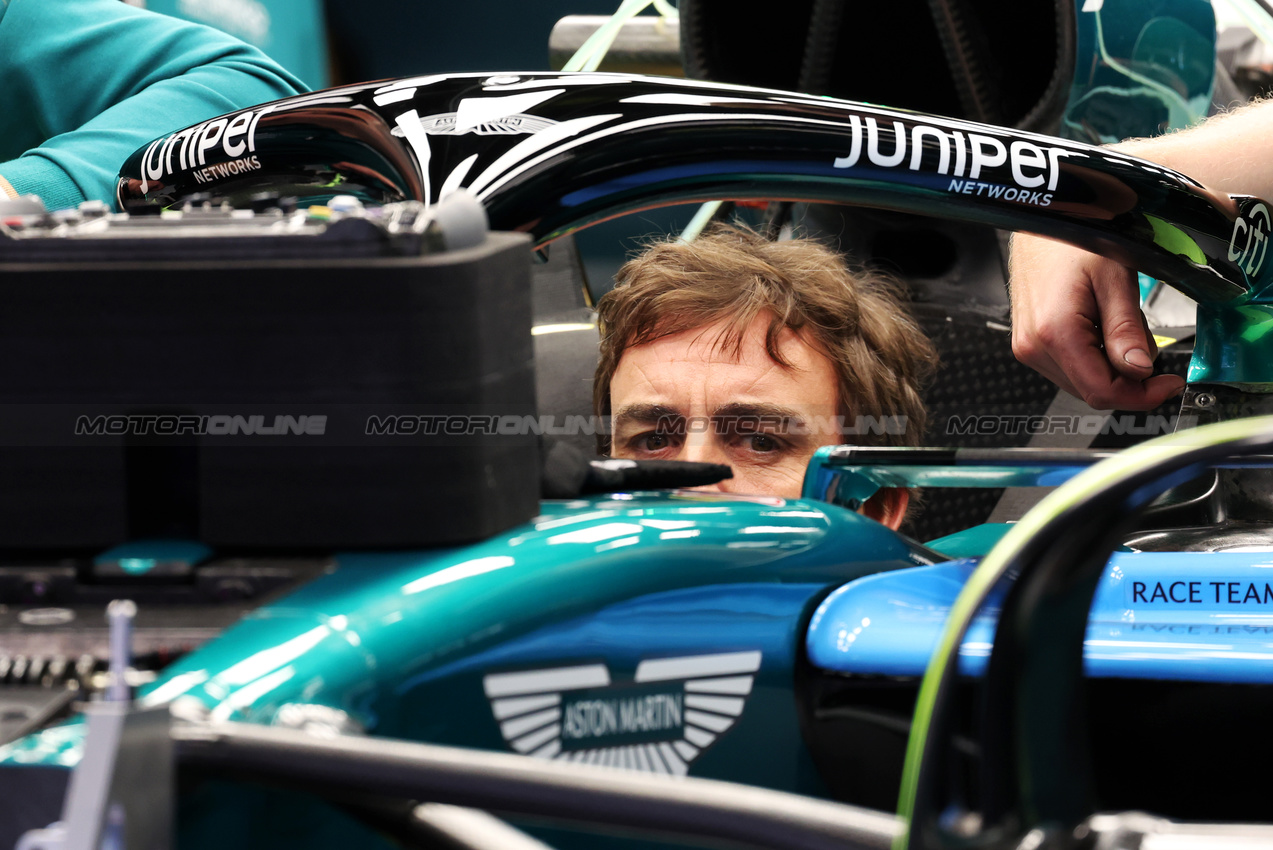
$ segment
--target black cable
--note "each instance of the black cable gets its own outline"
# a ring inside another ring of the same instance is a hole
[[[930,11],[938,32],[957,93],[966,118],[987,123],[1002,124],[1002,111],[998,102],[989,66],[989,59],[973,28],[964,0],[929,0]]]

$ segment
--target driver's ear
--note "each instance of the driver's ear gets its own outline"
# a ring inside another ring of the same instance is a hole
[[[903,521],[909,502],[909,490],[905,488],[882,488],[863,505],[862,513],[895,531]]]

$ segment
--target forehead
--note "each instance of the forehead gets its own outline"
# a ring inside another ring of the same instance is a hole
[[[629,347],[622,356],[611,385],[612,399],[615,404],[652,401],[679,404],[688,394],[716,404],[755,401],[778,402],[791,405],[835,406],[837,377],[831,361],[796,332],[784,328],[775,347],[789,366],[774,361],[765,349],[765,335],[772,316],[762,313],[744,330],[738,348],[726,341],[727,321],[723,321],[670,335],[648,343]]]

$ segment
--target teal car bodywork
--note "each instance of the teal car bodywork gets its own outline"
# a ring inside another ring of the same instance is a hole
[[[1128,138],[1150,136],[1187,127],[1205,118],[1211,110],[1216,70],[1215,14],[1210,2],[1195,0],[1080,0],[1076,4],[1076,66],[1058,136],[1094,143],[1112,143]]]
[[[288,704],[321,705],[344,712],[368,734],[519,752],[649,769],[658,772],[710,776],[814,794],[826,792],[800,743],[793,681],[805,624],[818,603],[837,586],[863,575],[933,563],[937,556],[861,515],[825,503],[683,491],[547,502],[534,522],[473,546],[440,551],[339,555],[326,575],[257,610],[210,644],[172,664],[138,696],[143,704],[174,703],[182,713],[197,708],[211,719],[272,723]],[[70,765],[80,741],[71,726],[11,744],[4,752],[5,764]]]

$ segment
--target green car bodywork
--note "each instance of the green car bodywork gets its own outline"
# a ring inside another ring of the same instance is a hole
[[[867,518],[835,506],[803,500],[751,499],[682,490],[544,503],[544,513],[531,523],[473,546],[430,552],[340,555],[329,573],[246,617],[216,640],[169,666],[139,697],[143,704],[180,703],[187,712],[195,699],[212,719],[271,723],[286,704],[322,705],[345,712],[369,734],[495,749],[519,748],[494,715],[483,678],[506,672],[604,664],[614,688],[627,687],[642,660],[757,653],[753,683],[733,727],[686,760],[695,773],[810,793],[822,790],[799,744],[793,683],[804,627],[813,608],[832,589],[862,575],[933,562],[933,555]],[[15,742],[3,750],[3,764],[73,765],[81,740],[72,724]],[[614,734],[613,746],[661,740],[647,729],[645,735]],[[676,692],[682,681],[668,680],[667,694]]]

